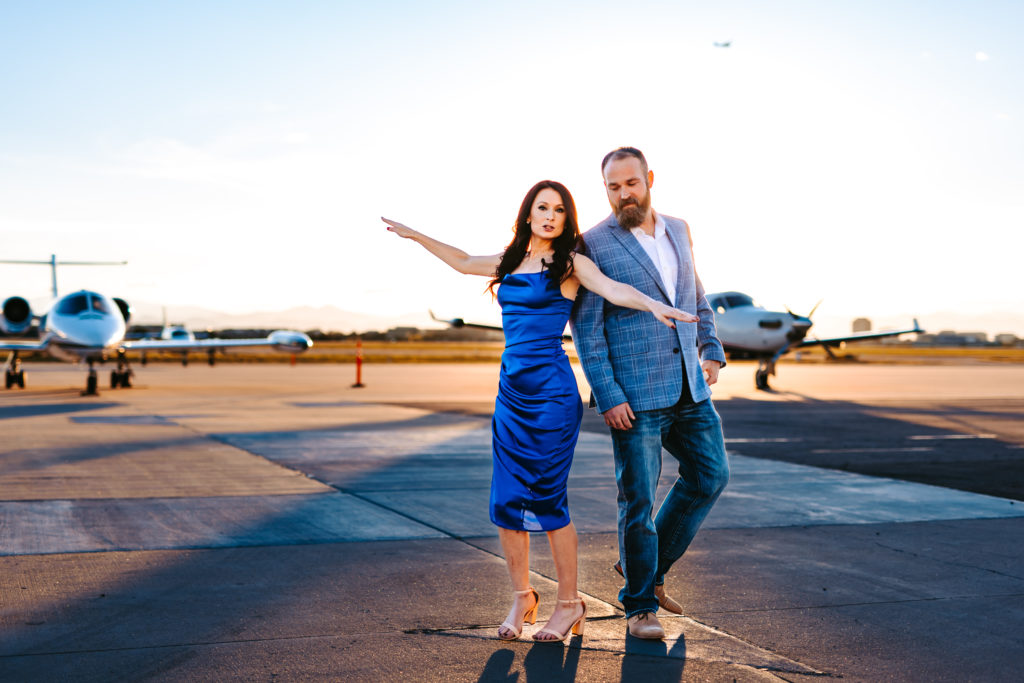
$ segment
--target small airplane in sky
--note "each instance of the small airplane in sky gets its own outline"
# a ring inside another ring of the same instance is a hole
[[[713,46],[721,48],[727,48],[731,46],[731,40],[729,41],[719,41],[713,42]]]
[[[23,296],[9,296],[0,307],[0,331],[10,335],[22,334],[37,323],[38,340],[0,340],[0,350],[9,352],[5,367],[5,388],[25,387],[25,371],[21,368],[20,353],[46,352],[62,360],[87,363],[89,368],[84,396],[97,394],[98,379],[94,363],[116,358],[117,367],[110,374],[110,388],[129,388],[134,374],[126,357],[127,351],[205,351],[212,355],[216,350],[241,347],[269,347],[285,353],[300,353],[312,347],[312,340],[300,331],[278,330],[261,339],[207,339],[197,340],[193,337],[125,340],[126,325],[130,318],[130,307],[125,300],[86,289],[58,297],[56,271],[57,265],[113,265],[108,262],[80,262],[58,261],[54,255],[49,261],[22,261],[0,260],[0,263],[50,265],[52,270],[52,292],[54,301],[45,314],[37,315]]]
[[[841,337],[819,338],[807,336],[813,324],[811,318],[818,305],[805,317],[788,310],[784,312],[769,311],[756,304],[750,296],[739,292],[724,292],[705,295],[714,312],[718,337],[729,357],[737,359],[752,358],[759,362],[755,375],[755,387],[760,390],[769,390],[769,375],[776,375],[776,363],[781,356],[792,350],[820,345],[832,359],[836,358],[832,349],[845,342],[863,341],[914,333],[923,333],[916,318],[912,329],[860,333]],[[431,310],[430,315],[434,320],[446,323],[455,328],[502,330],[500,326],[465,322],[461,317],[447,320],[436,317]],[[565,334],[563,340],[571,340],[571,335]]]

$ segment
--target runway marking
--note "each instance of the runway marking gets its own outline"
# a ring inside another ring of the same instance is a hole
[[[772,443],[794,443],[803,441],[803,438],[724,438],[725,443],[742,443],[749,444]]]
[[[126,425],[171,425],[176,424],[166,417],[155,415],[107,415],[105,416],[73,416],[69,418],[70,421],[81,424],[103,424]]]
[[[854,453],[862,453],[905,452],[930,452],[936,450],[932,447],[923,447],[897,447],[861,448],[837,449],[815,449],[810,452],[814,454],[831,454]]]
[[[994,434],[949,434],[945,435],[914,435],[906,437],[911,440],[953,440],[976,439],[994,439],[998,436]]]

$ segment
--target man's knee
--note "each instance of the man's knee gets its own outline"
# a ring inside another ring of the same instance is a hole
[[[710,495],[716,496],[720,494],[727,485],[730,479],[730,469],[727,461],[723,459],[719,466],[712,471],[708,481],[708,487],[710,490]]]

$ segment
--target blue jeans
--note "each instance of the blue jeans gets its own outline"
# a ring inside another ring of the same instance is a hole
[[[636,418],[629,430],[612,429],[618,498],[618,537],[621,563],[626,582],[618,595],[628,617],[639,613],[657,611],[658,603],[654,593],[655,585],[663,584],[665,572],[683,555],[709,511],[728,482],[729,468],[722,434],[721,421],[711,401],[707,399],[697,404],[684,400],[672,407],[648,411],[635,411]],[[652,518],[654,502],[662,465],[662,446],[678,461],[678,476],[656,516]]]

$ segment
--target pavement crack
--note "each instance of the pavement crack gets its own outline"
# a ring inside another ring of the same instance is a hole
[[[929,560],[949,566],[972,569],[989,573],[999,576],[1020,580],[1024,580],[1024,577],[968,563],[957,562],[932,556],[928,556]],[[920,553],[913,552],[908,550],[876,541],[875,544],[879,547],[895,552],[909,555],[912,557],[920,557]]]

